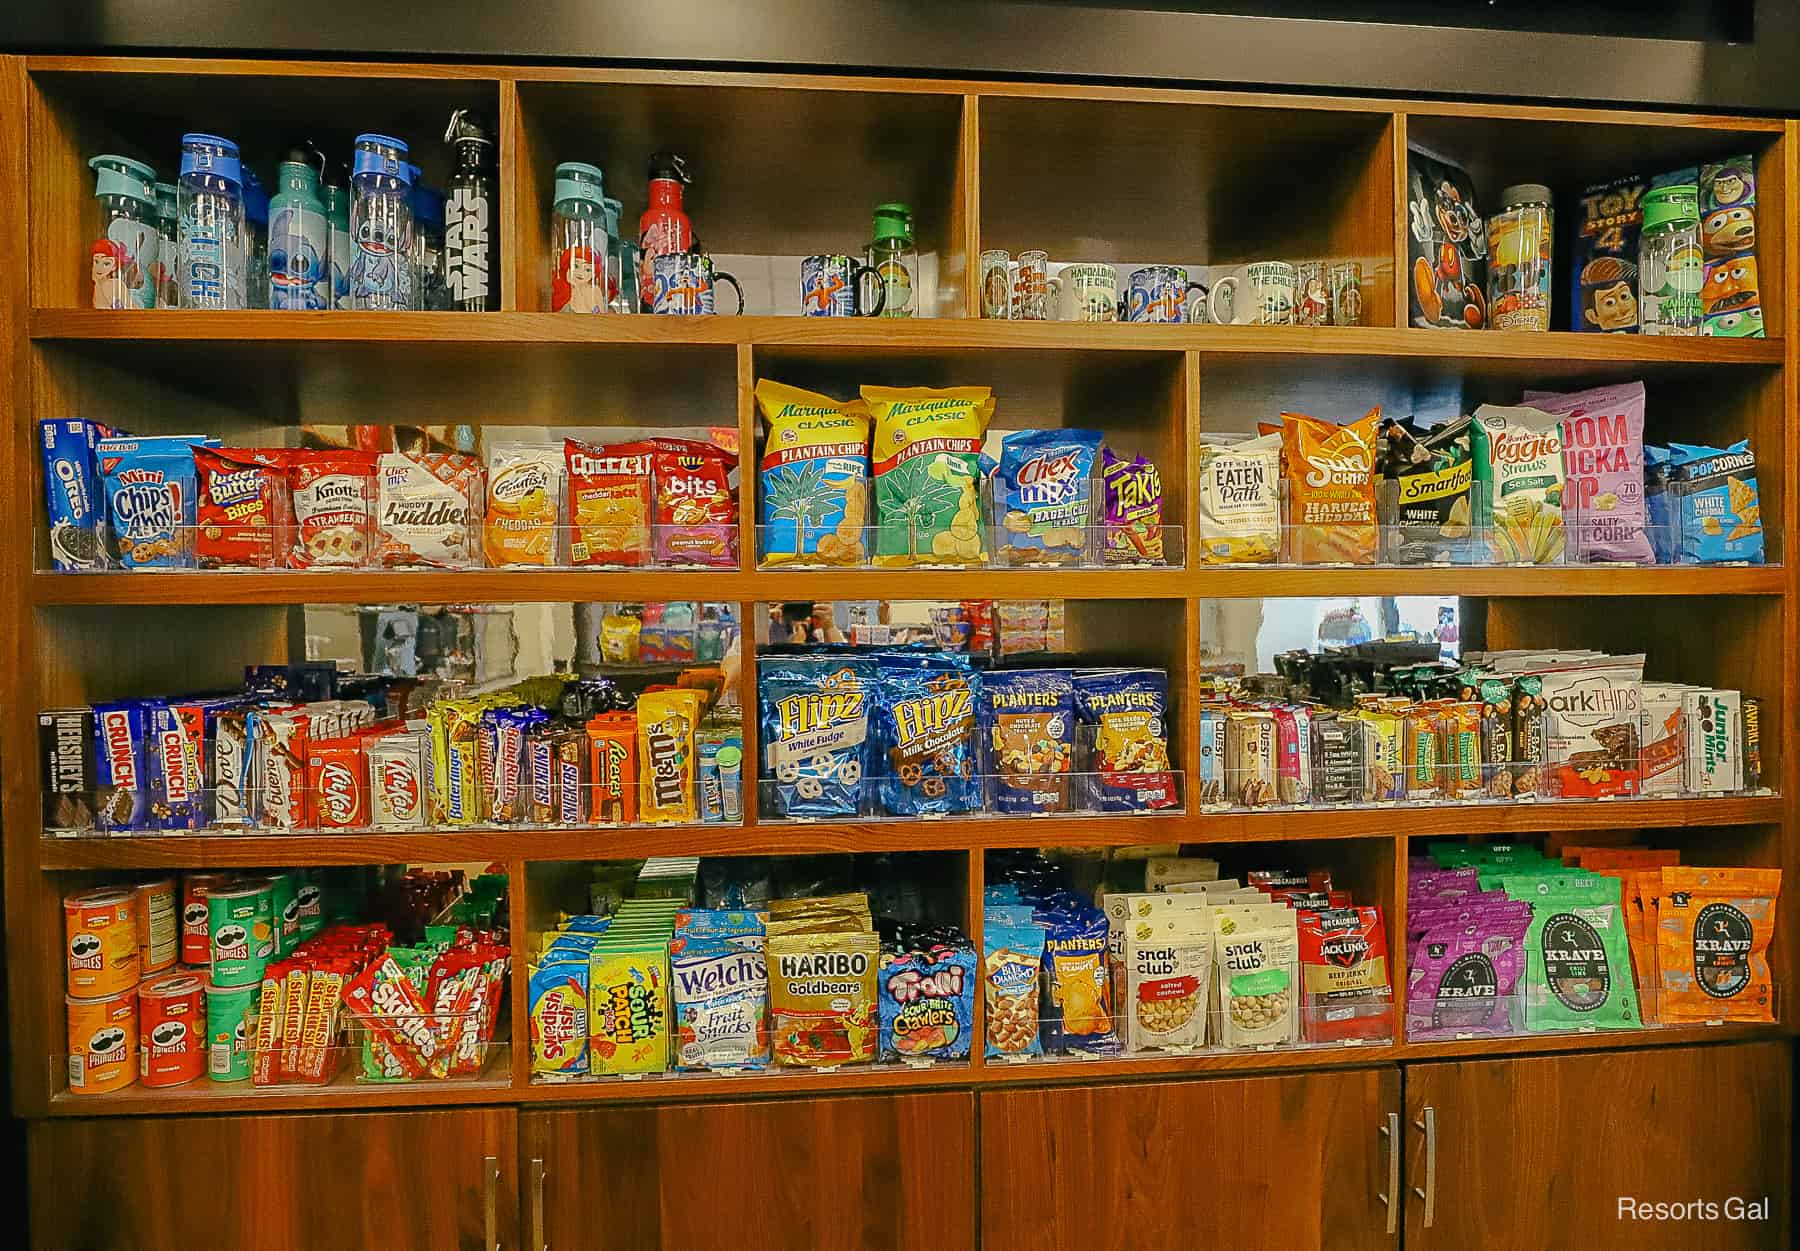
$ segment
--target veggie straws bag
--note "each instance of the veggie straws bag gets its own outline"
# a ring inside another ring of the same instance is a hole
[[[864,386],[861,390],[876,423],[873,449],[876,515],[875,564],[888,567],[924,564],[981,564],[988,558],[980,496],[980,449],[995,403],[987,387],[937,389]]]

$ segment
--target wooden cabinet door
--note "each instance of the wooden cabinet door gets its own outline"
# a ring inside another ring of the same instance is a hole
[[[1405,1241],[1408,1251],[1661,1251],[1705,1246],[1709,1251],[1763,1251],[1788,1244],[1788,1192],[1791,1103],[1789,1044],[1770,1042],[1410,1065],[1406,1069],[1408,1202]],[[1698,1202],[1717,1204],[1717,1213],[1642,1219],[1621,1216],[1621,1200],[1674,1204]],[[1430,1169],[1422,1123],[1429,1108],[1435,1131],[1435,1169]],[[1726,1207],[1733,1200],[1768,1202],[1765,1216]],[[1427,1223],[1427,1201],[1414,1191],[1432,1191]]]
[[[531,1251],[693,1251],[697,1248],[770,1251],[973,1251],[975,1198],[973,1096],[964,1091],[885,1096],[790,1098],[775,1101],[659,1106],[626,1105],[524,1113],[527,1224]]]
[[[981,1246],[999,1251],[1077,1247],[1085,1251],[1186,1251],[1216,1247],[1264,1251],[1349,1251],[1399,1247],[1381,1198],[1399,1162],[1382,1130],[1401,1109],[1399,1070],[1387,1067],[1247,1078],[1212,1078],[1124,1085],[988,1091],[981,1095]]]
[[[66,1251],[141,1251],[145,1248],[242,1248],[257,1251],[489,1251],[489,1212],[498,1246],[517,1247],[516,1113],[510,1109],[457,1109],[375,1113],[64,1119],[34,1121],[28,1132],[32,1245]]]

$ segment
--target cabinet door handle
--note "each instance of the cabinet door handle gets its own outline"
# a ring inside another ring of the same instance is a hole
[[[1414,1123],[1424,1136],[1425,1159],[1424,1188],[1414,1187],[1414,1194],[1424,1201],[1423,1228],[1432,1228],[1435,1217],[1436,1178],[1436,1121],[1435,1108],[1427,1104],[1422,1110],[1422,1118]]]
[[[531,1217],[536,1251],[548,1251],[544,1217],[544,1188],[546,1173],[543,1158],[533,1157],[530,1162],[531,1200]]]
[[[1380,1135],[1387,1139],[1388,1161],[1387,1192],[1378,1194],[1378,1198],[1387,1208],[1386,1232],[1391,1235],[1397,1232],[1400,1203],[1401,1159],[1401,1136],[1400,1115],[1396,1113],[1387,1113],[1385,1123],[1379,1129]]]
[[[484,1245],[491,1251],[500,1251],[497,1214],[498,1185],[500,1173],[498,1157],[492,1155],[483,1157],[484,1181]]]

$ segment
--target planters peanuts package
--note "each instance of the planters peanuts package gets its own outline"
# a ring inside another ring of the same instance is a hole
[[[1705,259],[1705,275],[1701,293],[1703,318],[1702,334],[1717,337],[1765,337],[1756,252],[1757,232],[1755,159],[1747,155],[1701,166],[1699,182],[1702,248]]]
[[[981,682],[965,657],[931,653],[901,653],[878,657],[880,750],[885,754],[879,793],[887,814],[910,816],[978,811],[982,805],[982,786],[976,775],[977,733],[977,703]]]
[[[1679,539],[1681,563],[1763,563],[1764,552],[1755,457],[1746,439],[1726,448],[1671,443],[1668,453],[1672,467],[1669,493],[1673,498]]]
[[[1573,330],[1587,332],[1638,333],[1639,315],[1637,298],[1639,241],[1643,217],[1643,199],[1651,184],[1647,178],[1627,177],[1588,187],[1575,201],[1570,325]]]
[[[978,977],[973,948],[935,947],[929,950],[884,955],[877,986],[880,1015],[881,1059],[920,1062],[940,1060],[967,1060],[971,1054],[974,994]]]
[[[1464,170],[1422,151],[1408,148],[1408,229],[1410,268],[1410,325],[1429,328],[1485,329],[1488,321],[1485,298],[1488,255],[1486,221],[1475,202],[1473,182]]]
[[[114,566],[105,539],[103,499],[98,468],[97,446],[102,436],[99,425],[81,418],[46,419],[39,423],[44,455],[45,497],[51,559],[57,572],[100,570]]]
[[[1093,518],[1094,470],[1103,436],[1096,430],[1031,430],[1009,434],[1003,439],[997,470],[991,475],[992,514],[1000,525],[1000,563],[1010,565],[1050,564],[1075,565],[1087,559]]]
[[[184,568],[193,565],[193,538],[197,508],[197,476],[192,446],[217,446],[219,441],[199,436],[166,436],[146,438],[122,437],[100,439],[97,450],[110,528],[123,568]]]
[[[877,681],[874,666],[867,660],[843,656],[767,656],[758,663],[765,776],[774,779],[774,812],[785,817],[847,817],[862,812],[863,782],[869,760],[871,715]]]
[[[985,754],[984,773],[989,776],[994,811],[1011,814],[1070,811],[1070,773],[1073,766],[1075,723],[1074,685],[1070,673],[1061,669],[986,672],[981,683],[981,730]]]
[[[1073,679],[1077,718],[1087,759],[1087,809],[1105,812],[1128,812],[1175,808],[1180,804],[1174,776],[1170,770],[1167,730],[1167,673],[1161,670],[1142,669],[1080,671]]]

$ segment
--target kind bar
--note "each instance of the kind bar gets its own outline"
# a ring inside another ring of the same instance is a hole
[[[1553,416],[1531,407],[1502,407],[1484,404],[1477,408],[1471,425],[1473,469],[1476,484],[1477,525],[1487,536],[1494,560],[1500,563],[1551,564],[1563,561],[1566,543],[1563,509],[1565,478],[1560,427]]]
[[[1269,434],[1235,443],[1201,442],[1198,449],[1199,535],[1198,553],[1201,563],[1274,563],[1281,549],[1280,476],[1282,444],[1280,434]]]
[[[1130,459],[1117,457],[1109,447],[1102,449],[1103,537],[1103,558],[1106,564],[1162,564],[1165,558],[1162,518],[1163,495],[1157,467],[1143,456]]]
[[[862,400],[843,402],[763,378],[754,392],[768,430],[759,474],[762,561],[771,565],[800,562],[845,565],[865,564],[870,485],[869,442],[871,421]]]
[[[995,405],[988,387],[937,389],[864,386],[861,393],[875,421],[873,452],[876,515],[875,564],[886,566],[983,563],[987,558],[979,486],[981,444]]]
[[[874,932],[843,930],[827,932],[770,933],[766,946],[770,972],[771,1040],[776,1063],[781,1066],[827,1067],[873,1060],[880,1032],[876,997],[879,945]]]
[[[101,436],[97,424],[78,418],[42,420],[39,424],[43,448],[46,509],[51,561],[57,572],[84,572],[112,567],[105,540],[105,511],[97,458],[97,445]]]
[[[1302,1037],[1309,1042],[1335,1042],[1350,1039],[1384,1040],[1393,1037],[1392,998],[1385,930],[1380,908],[1358,907],[1302,913],[1297,919],[1303,1000]]]
[[[1069,776],[1073,758],[1075,715],[1073,682],[1067,672],[1054,670],[1026,670],[1018,671],[990,671],[980,683],[980,704],[987,774],[992,778],[994,810],[1005,813],[1066,812],[1069,808]]]
[[[1755,457],[1746,439],[1727,448],[1671,443],[1669,450],[1672,479],[1670,490],[1675,499],[1674,517],[1679,533],[1679,560],[1687,564],[1747,563],[1760,564],[1765,558]]]
[[[1513,677],[1513,793],[1516,798],[1535,798],[1544,787],[1547,757],[1546,724],[1547,706],[1541,674],[1527,673]]]
[[[94,827],[93,797],[95,785],[95,710],[82,707],[45,711],[38,716],[44,830],[51,831],[85,831]]]
[[[1661,868],[1662,888],[1655,926],[1655,942],[1660,983],[1659,1018],[1663,1023],[1715,1021],[1773,1022],[1774,992],[1768,954],[1774,931],[1782,872],[1778,869],[1676,867]]]
[[[668,564],[736,568],[738,503],[730,479],[736,467],[735,457],[710,444],[685,439],[659,438],[652,440],[655,493],[654,522],[654,549],[657,560]]]
[[[1374,564],[1379,553],[1374,471],[1380,409],[1376,407],[1359,420],[1339,424],[1299,414],[1283,413],[1281,429],[1290,521],[1288,561],[1303,564]]]
[[[289,453],[280,449],[233,449],[194,446],[192,453],[198,477],[197,531],[194,541],[196,561],[203,568],[269,569],[285,565],[290,519],[288,472]]]
[[[1640,761],[1643,795],[1675,795],[1686,789],[1686,760],[1687,742],[1683,709],[1685,688],[1675,684],[1645,682],[1641,688],[1644,732]]]
[[[1743,789],[1742,709],[1740,693],[1734,690],[1692,689],[1683,693],[1683,717],[1687,740],[1687,791],[1698,794],[1734,793]]]
[[[1404,423],[1391,421],[1383,424],[1383,486],[1388,505],[1382,520],[1387,529],[1387,559],[1398,564],[1446,563],[1462,556],[1467,549],[1473,522],[1472,485],[1471,420],[1465,417],[1425,433],[1416,432]]]
[[[1313,801],[1322,804],[1359,804],[1365,801],[1368,769],[1366,755],[1365,723],[1356,717],[1327,713],[1314,714],[1311,726]]]
[[[1077,565],[1086,559],[1093,520],[1093,491],[1096,462],[1102,440],[1100,432],[1081,430],[1036,430],[1011,433],[1004,438],[997,467],[991,478],[992,507],[1001,531],[1000,563],[1008,565]]]
[[[565,491],[566,469],[564,447],[553,444],[512,443],[491,446],[488,452],[485,507],[483,518],[483,548],[488,567],[550,567],[564,560],[559,531]]]
[[[565,441],[570,521],[570,561],[577,566],[639,566],[651,563],[651,520],[653,492],[652,465],[654,448],[645,442],[597,446],[570,439]]]

